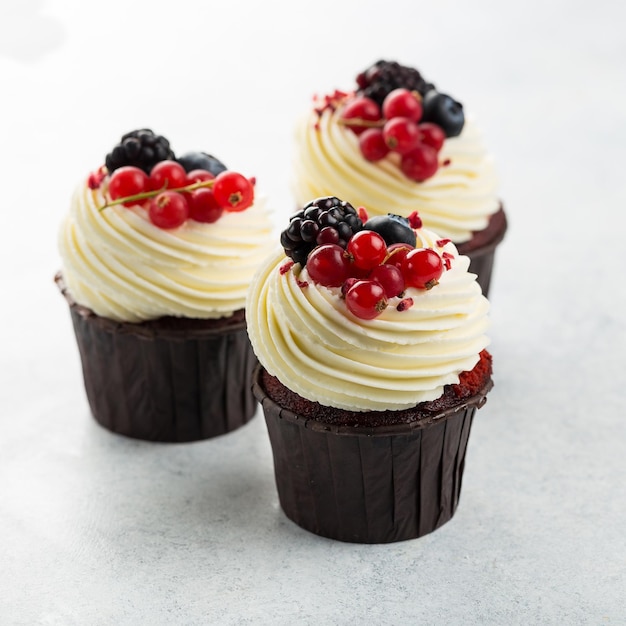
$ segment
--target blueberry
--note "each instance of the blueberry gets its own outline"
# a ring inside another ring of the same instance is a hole
[[[208,171],[212,173],[216,176],[221,172],[227,169],[225,165],[215,157],[204,152],[190,152],[177,158],[177,160],[184,168],[187,173],[195,169],[200,169]]]
[[[421,121],[426,122],[431,122],[441,127],[444,131],[447,137],[454,137],[460,134],[464,125],[464,114],[462,104],[446,94],[432,90],[427,93],[423,99],[423,116]]]
[[[385,216],[381,215],[370,218],[364,225],[364,229],[370,230],[376,232],[383,237],[387,246],[397,243],[405,243],[414,247],[416,244],[416,234],[410,226],[407,218],[390,213]]]

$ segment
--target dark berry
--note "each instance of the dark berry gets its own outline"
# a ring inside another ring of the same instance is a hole
[[[416,236],[414,231],[410,226],[407,218],[390,213],[386,215],[375,216],[369,219],[364,225],[364,229],[376,232],[383,237],[387,246],[398,243],[405,243],[415,248],[416,242]]]
[[[431,90],[425,96],[423,100],[423,122],[431,122],[442,128],[447,137],[454,137],[459,135],[463,129],[465,118],[462,104],[446,94]]]
[[[177,160],[184,168],[188,172],[198,169],[209,171],[216,176],[227,169],[225,165],[219,160],[213,156],[204,152],[189,152],[177,158]]]
[[[174,152],[170,149],[169,141],[161,135],[155,135],[151,129],[140,129],[124,134],[119,142],[105,158],[105,164],[110,175],[119,167],[130,166],[138,167],[148,174],[156,163],[175,158]]]
[[[304,208],[291,216],[289,225],[281,234],[280,240],[285,252],[293,261],[302,265],[306,264],[309,253],[319,245],[328,244],[335,244],[345,249],[347,243],[353,235],[363,229],[363,224],[353,206],[335,197],[322,197],[308,203]]]
[[[389,93],[398,88],[402,88],[412,91],[416,91],[422,95],[435,87],[427,82],[417,69],[403,66],[394,61],[380,60],[357,76],[358,94],[371,99],[381,106]]]

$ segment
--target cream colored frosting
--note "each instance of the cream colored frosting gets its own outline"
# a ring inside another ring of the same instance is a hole
[[[449,160],[449,165],[441,166],[433,177],[421,183],[409,180],[398,167],[398,155],[392,154],[377,162],[367,161],[360,152],[357,136],[346,126],[338,123],[341,107],[334,111],[327,109],[319,116],[313,110],[304,116],[296,126],[294,161],[293,192],[297,205],[302,206],[315,197],[335,195],[353,204],[366,206],[370,216],[391,213],[407,216],[416,209],[427,227],[459,244],[470,239],[473,231],[479,231],[487,227],[489,216],[498,211],[497,182],[493,159],[485,149],[480,131],[472,120],[467,120],[460,136],[446,139],[439,155],[440,164]]]
[[[328,288],[315,284],[298,263],[285,272],[288,260],[282,251],[270,256],[259,270],[248,295],[246,312],[249,336],[256,354],[263,366],[287,387],[307,399],[328,406],[357,411],[410,408],[420,402],[436,399],[442,394],[444,385],[458,383],[460,372],[471,370],[479,359],[479,354],[489,343],[485,333],[488,326],[488,303],[473,275],[468,272],[469,258],[459,255],[453,243],[437,246],[438,236],[421,228],[417,233],[422,246],[452,253],[451,269],[444,271],[439,284],[429,290],[407,289],[404,297],[413,297],[414,306],[399,312],[396,307],[400,299],[394,297],[380,316],[372,320],[362,320],[350,313],[341,297],[340,288]]]
[[[246,292],[256,270],[272,249],[272,220],[264,199],[257,196],[254,205],[242,212],[224,213],[217,222],[210,224],[188,220],[179,228],[168,230],[159,229],[149,221],[146,210],[138,205],[128,208],[118,205],[99,210],[106,202],[101,189],[91,190],[83,180],[74,193],[69,213],[62,224],[59,240],[63,276],[69,291],[76,302],[93,310],[96,314],[119,321],[139,322],[164,316],[199,318],[225,317],[244,307]]]

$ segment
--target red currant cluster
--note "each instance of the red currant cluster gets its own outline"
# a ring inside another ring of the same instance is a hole
[[[436,285],[444,270],[449,267],[449,258],[443,259],[438,252],[431,248],[417,248],[405,243],[395,243],[388,246],[381,235],[371,230],[361,230],[351,237],[345,249],[336,244],[322,244],[313,249],[307,259],[306,266],[309,276],[315,283],[329,287],[340,287],[348,309],[357,317],[363,319],[374,319],[387,307],[390,299],[402,296],[408,287],[427,290]],[[397,306],[398,310],[405,310],[413,304],[411,298],[403,298]],[[442,246],[447,240],[442,240]]]
[[[235,171],[223,171],[216,175],[206,170],[196,169],[187,173],[181,164],[172,160],[164,160],[155,164],[148,175],[140,168],[133,166],[120,167],[111,174],[108,183],[108,193],[111,199],[103,208],[120,204],[128,207],[139,204],[147,207],[149,218],[153,224],[162,229],[172,229],[180,226],[189,218],[199,222],[212,223],[218,220],[224,211],[233,212],[243,211],[252,205],[254,198],[254,181]],[[88,183],[92,187],[92,177]]]
[[[341,121],[358,135],[360,149],[364,157],[370,161],[377,161],[394,152],[400,155],[400,167],[405,176],[420,183],[433,176],[439,168],[438,155],[446,137],[444,130],[439,126],[430,122],[420,122],[423,114],[422,99],[418,92],[402,88],[396,88],[385,97],[381,108],[374,100],[367,97],[359,96],[349,100],[341,113]]]

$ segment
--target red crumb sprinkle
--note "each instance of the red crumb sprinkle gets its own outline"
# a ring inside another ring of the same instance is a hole
[[[94,190],[99,188],[105,176],[105,167],[100,167],[97,171],[90,173],[87,183],[90,189]]]
[[[297,279],[297,283],[300,288],[305,288],[309,286],[309,285],[308,281],[298,280]]]
[[[443,247],[452,241],[448,238],[443,238],[436,241],[436,245],[439,247]]]
[[[283,275],[287,273],[293,266],[295,261],[291,260],[286,262],[279,268],[279,270],[280,274]]]
[[[419,216],[417,211],[413,211],[408,217],[410,227],[414,229],[418,229],[422,227],[422,221],[420,217]]]
[[[257,181],[255,176],[253,176],[249,178],[249,182],[254,186],[255,186]]]
[[[451,270],[452,261],[454,257],[451,253],[447,252],[443,252],[442,255],[443,263],[447,270]]]
[[[402,312],[407,310],[413,306],[414,302],[413,298],[409,297],[406,297],[399,302],[396,308],[399,312]]]
[[[452,161],[448,158],[442,162],[442,166],[449,166],[451,162]]]
[[[357,209],[357,213],[362,222],[365,223],[369,219],[367,211],[364,206],[359,206]]]
[[[480,359],[476,366],[470,371],[462,372],[459,377],[459,383],[453,386],[456,396],[460,398],[473,396],[480,391],[484,384],[486,379],[491,375],[492,369],[492,357],[490,353],[484,350],[480,354]]]

